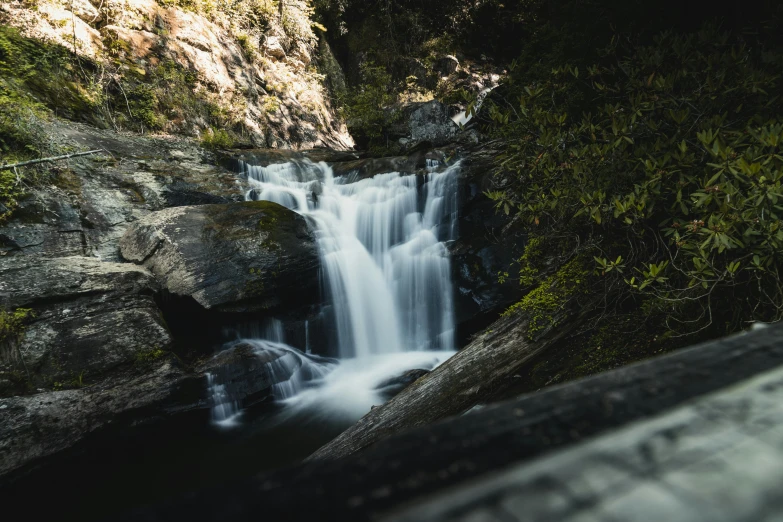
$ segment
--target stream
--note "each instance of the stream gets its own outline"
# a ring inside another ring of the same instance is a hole
[[[8,491],[21,497],[45,490],[49,502],[31,504],[34,516],[51,517],[64,513],[91,521],[144,504],[163,501],[178,493],[206,488],[300,461],[420,376],[455,354],[454,299],[447,242],[457,238],[457,179],[459,163],[447,167],[429,159],[426,171],[411,175],[389,172],[362,179],[355,172],[336,177],[327,164],[301,159],[262,166],[238,162],[237,174],[248,188],[245,199],[274,201],[304,215],[315,232],[320,253],[322,303],[314,319],[287,324],[287,317],[260,317],[256,326],[223,332],[226,340],[218,350],[230,350],[239,345],[257,356],[272,384],[270,401],[248,408],[237,398],[233,383],[225,381],[221,370],[208,374],[203,382],[209,398],[209,415],[198,409],[127,430],[111,427],[81,441],[73,450],[48,459],[46,469],[22,478]]]
[[[282,418],[306,416],[340,424],[357,420],[374,406],[384,403],[383,384],[412,370],[431,370],[454,353],[454,315],[450,263],[445,242],[457,238],[457,175],[459,164],[444,168],[431,159],[426,174],[407,176],[392,171],[361,180],[349,175],[336,178],[328,164],[301,160],[262,166],[239,162],[239,174],[249,181],[246,199],[277,202],[307,217],[316,232],[321,257],[324,304],[320,313],[327,333],[327,352],[339,355],[336,360],[325,359],[312,351],[309,328],[295,339],[286,339],[281,319],[270,318],[254,339],[237,339],[234,343],[250,343],[260,355],[272,352],[280,357],[267,365],[274,381],[273,396],[283,407]],[[213,423],[224,428],[241,428],[242,408],[227,385],[220,382],[219,376],[210,376]],[[291,345],[305,338],[305,347]]]

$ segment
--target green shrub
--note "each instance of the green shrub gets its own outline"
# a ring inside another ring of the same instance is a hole
[[[502,212],[514,214],[543,237],[570,235],[591,250],[599,276],[624,283],[624,292],[641,296],[667,317],[667,327],[675,334],[690,334],[709,328],[716,334],[737,330],[752,321],[774,321],[783,318],[783,133],[783,101],[780,96],[783,54],[755,45],[709,26],[699,32],[683,35],[667,32],[659,35],[651,45],[636,45],[617,37],[593,65],[557,65],[534,81],[507,84],[518,102],[510,109],[489,103],[494,135],[506,141],[506,150],[499,160],[497,189],[488,193]]]
[[[34,312],[30,309],[22,308],[18,308],[11,312],[0,308],[0,344],[10,341],[16,341],[24,335],[26,322],[35,317]]]
[[[201,139],[201,143],[205,148],[216,149],[228,149],[234,147],[234,141],[228,132],[223,129],[209,128],[204,133]]]
[[[393,85],[391,76],[383,66],[377,66],[370,61],[361,65],[361,82],[359,86],[351,90],[344,101],[343,110],[350,132],[364,141],[369,142],[370,147],[382,141],[385,129],[398,118],[398,113],[389,108],[398,100]]]
[[[156,86],[149,84],[138,84],[128,92],[127,96],[131,116],[144,127],[150,130],[159,130],[164,127],[166,120],[159,112],[158,106],[159,102]]]

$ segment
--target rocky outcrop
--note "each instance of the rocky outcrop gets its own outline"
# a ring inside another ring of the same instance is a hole
[[[459,61],[454,55],[446,55],[436,59],[432,69],[442,77],[447,77],[454,73],[456,73],[460,65]]]
[[[18,257],[0,261],[0,298],[6,309],[31,309],[30,318],[20,341],[8,341],[0,352],[0,363],[4,369],[5,387],[13,389],[11,378],[21,379],[27,387],[80,385],[102,378],[119,367],[133,362],[149,353],[165,350],[171,342],[171,337],[152,296],[159,286],[152,275],[143,268],[127,264],[103,263],[96,259],[77,257],[38,260],[32,264],[27,258]]]
[[[111,442],[119,430],[127,435],[142,427],[174,426],[184,418],[202,425],[207,422],[206,410],[216,405],[208,385],[210,375],[224,386],[231,399],[243,408],[260,408],[273,397],[272,386],[289,379],[299,368],[295,365],[279,363],[287,354],[274,348],[266,349],[263,341],[250,343],[236,342],[213,356],[190,367],[172,354],[162,352],[147,355],[120,369],[101,381],[75,389],[42,392],[33,395],[0,398],[0,489],[6,480],[13,481],[17,471],[47,464],[45,457],[56,454],[71,455],[69,450],[88,437]],[[326,359],[314,358],[322,362],[330,362]]]
[[[216,164],[213,156],[192,141],[138,136],[97,129],[85,125],[55,120],[50,123],[51,138],[60,147],[101,150],[105,153],[75,159],[53,165],[47,173],[45,185],[33,185],[11,216],[0,224],[0,256],[32,255],[45,257],[90,256],[109,261],[119,261],[118,243],[128,225],[154,211],[173,206],[243,200],[244,185],[237,183],[237,175]]]
[[[344,124],[336,113],[319,77],[306,71],[319,39],[310,26],[310,13],[305,3],[289,2],[284,5],[285,28],[280,25],[283,18],[269,2],[250,5],[236,2],[219,5],[149,0],[115,0],[110,3],[97,0],[75,0],[68,2],[41,0],[34,3],[0,2],[0,23],[20,29],[23,36],[64,48],[113,73],[97,76],[89,81],[102,83],[61,87],[52,82],[42,88],[50,105],[58,106],[58,113],[75,120],[92,122],[102,127],[117,126],[115,121],[133,113],[134,89],[149,94],[159,103],[166,89],[158,90],[158,84],[169,82],[171,73],[179,76],[181,98],[167,108],[159,106],[154,110],[168,113],[157,122],[145,121],[148,129],[152,123],[167,132],[198,137],[208,134],[213,127],[232,130],[243,127],[234,137],[257,146],[301,148],[315,147],[352,148],[353,142]],[[81,104],[77,107],[65,101],[75,92],[97,88],[105,94],[117,92],[122,100],[121,109],[111,116],[100,104]]]
[[[244,408],[250,407],[260,402],[270,398],[270,388],[281,380],[289,379],[292,374],[276,375],[269,370],[269,365],[283,357],[284,353],[267,350],[259,350],[257,344],[241,341],[226,348],[214,356],[200,368],[202,373],[211,373],[214,379],[224,387],[231,400],[236,402]]]
[[[227,312],[246,312],[315,303],[319,298],[318,274],[319,254],[313,233],[303,217],[275,203],[259,201],[219,205],[208,205],[172,208],[154,213],[132,225],[120,242],[121,255],[126,259],[145,266],[158,278],[166,289],[173,294],[191,296],[205,308]]]

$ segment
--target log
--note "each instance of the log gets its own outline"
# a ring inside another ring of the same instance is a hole
[[[319,460],[179,497],[162,504],[141,508],[113,520],[140,522],[187,520],[194,522],[264,519],[291,522],[313,520],[467,520],[460,515],[474,515],[470,520],[573,520],[553,511],[538,517],[534,508],[555,509],[565,504],[569,509],[590,507],[592,497],[584,499],[573,492],[586,492],[581,479],[605,476],[610,458],[612,473],[627,472],[642,489],[655,483],[657,469],[684,470],[688,463],[675,455],[681,451],[707,459],[718,448],[714,443],[742,444],[742,432],[732,439],[721,439],[726,430],[713,431],[714,422],[692,423],[678,408],[690,408],[708,422],[713,415],[738,424],[740,433],[751,422],[744,441],[751,442],[764,426],[779,433],[781,376],[783,365],[783,323],[702,345],[500,403],[390,437],[354,455],[339,460]],[[689,518],[690,512],[641,517],[617,516],[611,520],[760,520],[764,517],[714,517],[711,511],[701,509],[702,518]],[[758,471],[759,461],[744,459],[751,472],[742,477],[752,491],[764,493],[759,480],[749,481],[756,473],[775,471],[780,452],[772,451],[773,463]],[[624,475],[598,499],[608,503],[634,488]],[[709,488],[719,483],[714,480],[721,467],[703,466],[704,478],[701,500],[710,501]],[[757,504],[760,510],[771,507],[777,497],[771,493]],[[593,441],[599,439],[602,458],[595,460]],[[736,487],[737,475],[730,475],[721,484]],[[776,488],[780,481],[776,475],[765,491]],[[550,492],[551,502],[538,502],[540,495]],[[732,509],[737,510],[748,503],[737,502]],[[550,479],[549,469],[557,472],[557,479]],[[675,421],[670,430],[667,418]],[[507,506],[518,509],[509,514]]]
[[[19,167],[42,163],[48,162],[52,162],[67,159],[83,156],[104,152],[106,151],[102,150],[94,150],[69,154],[26,161],[20,162],[13,164],[8,164],[0,165],[0,170],[7,170]]]
[[[572,304],[570,309],[561,310],[551,325],[545,328],[531,341],[528,334],[529,318],[523,313],[501,318],[445,363],[409,386],[388,403],[371,411],[345,432],[310,456],[307,460],[340,458],[355,452],[395,433],[434,422],[449,416],[460,414],[475,406],[491,400],[513,386],[529,362],[582,325],[584,318],[578,310],[591,310],[591,305],[576,307]]]

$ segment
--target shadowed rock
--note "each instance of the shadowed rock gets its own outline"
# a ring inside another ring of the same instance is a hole
[[[146,352],[164,349],[171,343],[170,334],[153,299],[153,294],[160,287],[148,270],[133,265],[101,262],[93,258],[74,257],[37,260],[34,264],[24,257],[4,259],[0,264],[0,301],[7,309],[27,308],[33,311],[20,342],[5,342],[0,351],[0,365],[16,375],[24,377],[26,387],[51,386],[56,382],[89,382],[101,377],[119,366],[133,361]],[[0,397],[4,379],[0,373]]]
[[[172,294],[191,296],[205,308],[228,312],[248,312],[287,306],[298,306],[319,301],[318,282],[319,256],[314,235],[303,217],[275,203],[260,201],[230,204],[178,207],[156,212],[131,226],[119,243],[123,258],[146,266]]]

